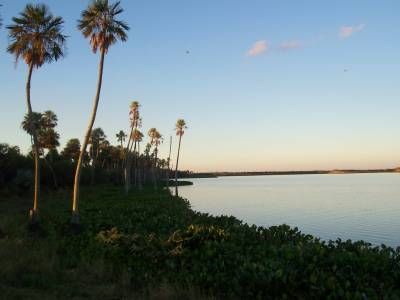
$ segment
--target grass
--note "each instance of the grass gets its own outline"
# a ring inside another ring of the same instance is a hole
[[[107,186],[83,187],[80,206],[83,230],[80,234],[73,234],[69,227],[71,191],[44,192],[40,204],[41,229],[33,234],[27,230],[27,213],[31,203],[30,198],[13,196],[0,197],[0,298],[9,299],[210,299],[218,298],[273,299],[318,299],[322,298],[341,299],[400,299],[400,251],[385,247],[375,247],[363,242],[338,241],[327,243],[283,225],[269,228],[249,226],[232,217],[214,217],[192,211],[188,202],[183,199],[171,196],[167,190],[154,191],[150,189],[125,195],[119,187]]]

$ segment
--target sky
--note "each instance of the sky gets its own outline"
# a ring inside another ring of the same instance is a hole
[[[338,0],[332,1],[244,0],[122,0],[121,5],[125,10],[121,16],[131,27],[128,41],[113,46],[106,57],[102,92],[95,127],[102,127],[111,142],[117,144],[115,135],[120,129],[127,131],[129,126],[128,110],[131,101],[138,100],[141,104],[144,132],[155,126],[166,139],[161,147],[161,154],[165,156],[169,148],[169,136],[173,135],[173,154],[178,147],[173,127],[177,118],[184,118],[189,126],[182,140],[180,168],[196,171],[238,171],[387,168],[400,166],[400,17],[400,0]],[[34,111],[52,110],[58,115],[61,149],[69,138],[82,138],[89,120],[96,84],[99,55],[92,53],[88,42],[76,28],[77,20],[90,1],[83,0],[63,1],[57,0],[43,0],[54,14],[65,18],[64,33],[68,35],[66,58],[34,71],[32,82],[32,103]],[[26,67],[22,61],[16,65],[14,59],[6,50],[8,40],[6,27],[28,2],[21,0],[0,0],[3,25],[0,31],[0,141],[19,146],[26,152],[31,140],[19,125],[26,111],[25,97]]]

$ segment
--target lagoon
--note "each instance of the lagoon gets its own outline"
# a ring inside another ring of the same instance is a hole
[[[375,245],[385,244],[394,247],[400,246],[400,173],[379,173],[377,174],[341,174],[305,175],[239,176],[191,179],[193,186],[179,186],[179,194],[190,201],[193,209],[214,215],[232,215],[249,224],[254,224],[260,226],[268,226],[284,224],[299,228],[303,233],[310,234],[326,240],[335,240],[336,238],[367,241]]]

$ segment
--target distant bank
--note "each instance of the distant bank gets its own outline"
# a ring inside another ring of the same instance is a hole
[[[382,169],[355,170],[351,169],[343,170],[339,169],[331,170],[318,170],[296,171],[270,171],[248,172],[209,172],[189,173],[183,174],[185,175],[181,177],[192,178],[212,178],[224,176],[249,176],[282,175],[301,175],[324,174],[346,174],[369,173],[400,173],[400,168]]]

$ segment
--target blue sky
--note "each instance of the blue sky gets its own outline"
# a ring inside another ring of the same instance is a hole
[[[394,167],[400,165],[400,17],[400,2],[396,0],[380,1],[301,1],[233,0],[127,1],[120,2],[126,11],[121,17],[131,25],[128,42],[114,46],[107,55],[101,101],[95,125],[103,128],[111,141],[116,143],[115,133],[121,129],[128,130],[128,109],[130,101],[137,100],[142,104],[143,132],[154,126],[166,137],[161,153],[168,151],[168,136],[172,134],[176,118],[184,117],[189,127],[182,143],[182,168],[200,171],[281,170]],[[69,138],[82,138],[87,125],[96,83],[98,56],[91,53],[88,43],[76,29],[76,20],[89,1],[71,1],[45,0],[52,12],[65,18],[65,33],[69,35],[67,56],[61,61],[44,66],[33,74],[32,99],[34,111],[54,110],[58,116],[62,147]],[[28,148],[30,139],[19,127],[26,109],[24,91],[27,69],[22,62],[15,66],[13,57],[5,52],[8,41],[6,28],[0,28],[0,99],[1,103],[0,142],[20,145],[24,151]],[[20,0],[0,0],[4,26],[29,2]]]

